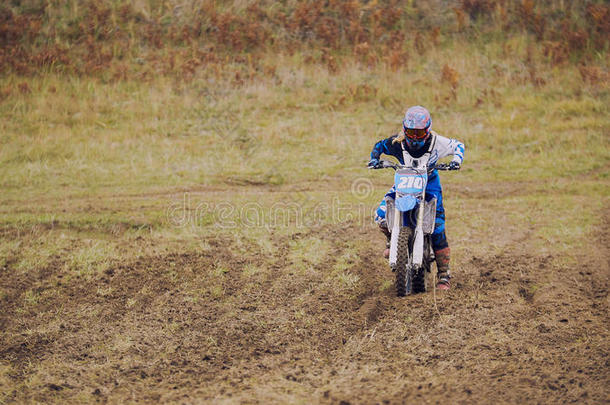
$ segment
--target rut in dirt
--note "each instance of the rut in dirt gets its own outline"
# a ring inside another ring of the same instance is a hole
[[[593,269],[600,261],[585,263],[569,277],[556,277],[565,271],[551,257],[516,249],[502,254],[469,258],[460,268],[451,291],[441,294],[428,293],[396,298],[392,274],[381,256],[383,241],[371,237],[371,230],[353,226],[346,233],[328,227],[271,239],[272,252],[225,237],[206,238],[209,249],[202,252],[143,257],[128,263],[119,263],[95,277],[70,280],[60,260],[32,274],[3,273],[3,281],[10,285],[11,293],[2,298],[3,312],[0,319],[6,333],[0,336],[0,357],[11,365],[15,383],[37,375],[37,370],[49,369],[42,381],[50,393],[67,397],[77,391],[97,392],[100,398],[110,398],[125,389],[138,389],[146,400],[178,399],[170,393],[197,393],[198,397],[211,399],[231,393],[248,393],[254,381],[262,380],[279,387],[301,386],[323,402],[373,402],[425,398],[434,402],[451,388],[456,402],[485,398],[513,401],[555,398],[603,400],[607,378],[607,279]],[[319,240],[327,241],[330,247],[323,260],[294,254],[294,248]],[[27,292],[33,288],[41,293],[36,308],[23,307]],[[494,390],[495,385],[508,383],[520,388],[513,393]],[[473,373],[483,377],[473,381]]]

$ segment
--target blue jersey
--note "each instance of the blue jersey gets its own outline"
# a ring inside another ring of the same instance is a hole
[[[419,158],[427,152],[430,152],[430,157],[428,161],[428,166],[432,169],[438,160],[447,156],[453,155],[453,161],[462,164],[464,156],[464,144],[457,140],[444,137],[431,130],[431,135],[427,140],[423,147],[418,150],[414,151],[409,150],[406,142],[394,142],[397,136],[397,134],[376,143],[371,153],[371,159],[379,159],[382,154],[390,155],[396,157],[401,164],[405,164],[403,154],[407,153],[414,158]]]

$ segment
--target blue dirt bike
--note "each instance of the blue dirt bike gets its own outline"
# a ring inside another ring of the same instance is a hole
[[[412,159],[403,165],[383,160],[374,168],[391,168],[395,170],[394,184],[396,192],[396,198],[386,197],[386,219],[389,231],[391,232],[389,261],[390,269],[396,273],[396,289],[398,297],[426,291],[427,279],[432,263],[435,259],[430,236],[433,232],[436,218],[436,198],[426,201],[426,187],[428,179],[428,163],[426,158],[422,159]],[[440,170],[452,170],[448,164],[436,164],[433,168]]]

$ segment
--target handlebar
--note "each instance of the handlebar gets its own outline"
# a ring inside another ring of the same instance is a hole
[[[373,168],[376,169],[391,168],[395,170],[396,170],[400,168],[400,165],[396,164],[393,163],[393,162],[385,160],[381,160],[378,165]]]
[[[460,169],[459,165],[457,168],[452,168],[449,164],[443,163],[441,163],[434,166],[434,168],[438,170],[445,171],[456,170],[460,170]]]
[[[402,165],[393,163],[393,162],[385,160],[380,160],[379,164],[374,167],[369,167],[373,169],[378,169],[391,168],[395,170],[396,170],[402,167]],[[434,169],[441,170],[441,171],[458,170],[460,169],[460,167],[454,168],[456,167],[451,167],[450,164],[443,163],[439,163],[434,166]]]

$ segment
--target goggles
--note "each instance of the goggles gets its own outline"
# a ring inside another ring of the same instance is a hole
[[[404,128],[404,133],[407,138],[414,140],[420,140],[424,139],[428,136],[429,132],[430,131],[426,128],[422,129],[418,129]]]

